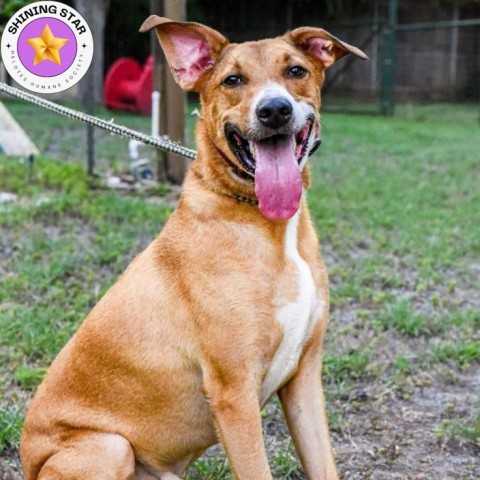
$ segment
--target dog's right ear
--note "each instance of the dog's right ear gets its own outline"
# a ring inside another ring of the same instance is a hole
[[[312,27],[300,27],[286,34],[285,37],[306,54],[326,68],[330,67],[335,61],[350,53],[364,60],[368,60],[367,55],[358,48],[340,40],[323,29]]]
[[[229,44],[228,40],[215,30],[198,23],[190,23],[176,22],[163,17],[152,15],[140,27],[140,32],[145,32],[155,28],[161,45],[165,53],[168,63],[177,82],[184,90],[199,91],[205,73],[214,66],[223,50]]]

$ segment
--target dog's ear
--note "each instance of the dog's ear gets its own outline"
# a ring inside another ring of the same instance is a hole
[[[301,27],[290,32],[285,35],[286,39],[294,44],[298,48],[318,62],[325,68],[329,67],[337,60],[350,53],[351,53],[364,60],[368,59],[367,55],[359,49],[342,41],[320,28],[306,27]]]
[[[140,32],[145,32],[155,28],[161,45],[165,53],[168,63],[177,82],[184,90],[198,91],[203,75],[214,66],[224,48],[228,45],[228,40],[215,30],[198,23],[191,23],[175,22],[163,17],[152,15],[140,27]]]

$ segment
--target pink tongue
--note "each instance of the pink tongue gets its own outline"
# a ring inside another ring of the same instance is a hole
[[[255,192],[259,202],[259,208],[266,217],[272,220],[286,220],[290,218],[297,212],[302,194],[302,181],[301,174],[294,148],[295,144],[294,137],[284,137],[271,142],[255,142],[255,156],[256,160],[255,177]]]

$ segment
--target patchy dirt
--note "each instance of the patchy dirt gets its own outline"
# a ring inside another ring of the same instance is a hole
[[[7,462],[1,459],[0,460],[0,480],[20,480],[20,476],[15,472]]]
[[[370,318],[378,315],[378,307],[360,302],[332,307],[331,323],[327,332],[327,352],[347,352],[353,348],[367,348],[372,352],[366,373],[339,394],[335,385],[326,383],[329,412],[337,414],[340,420],[331,422],[333,442],[341,478],[352,480],[376,479],[441,480],[472,480],[480,478],[480,445],[477,441],[463,438],[442,427],[445,422],[465,422],[476,417],[477,427],[480,404],[480,369],[477,363],[461,367],[453,362],[432,362],[426,358],[434,335],[404,336],[394,329],[379,332],[357,314],[361,308]],[[425,292],[417,292],[418,282],[414,259],[392,259],[397,275],[404,280],[402,287],[374,286],[379,290],[387,290],[397,298],[410,298],[415,314],[435,319],[449,309],[480,312],[480,298],[478,294],[479,260],[473,258],[463,270],[450,269],[440,272],[441,281],[432,283]],[[328,268],[339,264],[351,271],[353,257],[364,254],[363,250],[350,252],[350,260],[334,255],[332,247],[327,244],[322,250]],[[399,375],[392,366],[399,355],[411,360],[408,371]],[[434,307],[431,298],[449,298],[448,305]],[[338,282],[332,277],[332,290]],[[447,287],[455,284],[454,293]]]
[[[351,392],[350,398],[328,401],[327,409],[342,412],[341,430],[331,432],[340,477],[346,480],[375,480],[392,479],[415,480],[456,480],[465,479],[474,480],[480,478],[480,447],[472,443],[464,443],[456,441],[442,442],[435,433],[436,426],[447,416],[446,410],[454,408],[459,416],[476,407],[473,395],[465,392],[473,392],[479,385],[478,375],[463,375],[456,386],[445,391],[442,385],[426,375],[424,379],[433,380],[434,387],[413,386],[409,398],[401,398],[399,394],[375,382],[371,385],[365,384]],[[279,447],[287,451],[290,441],[279,406],[270,405],[270,417],[265,423],[264,431],[270,455],[274,455]],[[304,479],[303,474],[289,478]]]
[[[473,444],[467,445],[460,442],[442,442],[435,433],[438,426],[451,409],[461,416],[476,406],[471,394],[478,386],[478,378],[472,375],[463,375],[455,386],[446,386],[438,376],[425,373],[418,376],[418,385],[409,385],[407,389],[409,393],[402,398],[402,392],[396,392],[375,383],[362,391],[361,401],[354,406],[350,403],[343,402],[337,406],[343,413],[343,431],[334,434],[334,442],[339,468],[344,478],[355,479],[451,479],[480,478],[479,447]]]

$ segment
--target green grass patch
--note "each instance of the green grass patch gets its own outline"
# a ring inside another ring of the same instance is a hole
[[[273,477],[288,480],[298,479],[302,471],[298,460],[292,445],[291,444],[287,450],[279,450],[277,454],[270,459],[270,466]]]
[[[38,381],[36,368],[44,368],[66,342],[99,297],[123,270],[136,252],[145,246],[159,231],[171,212],[169,207],[138,197],[124,196],[108,191],[89,189],[89,180],[78,165],[61,164],[52,160],[42,159],[36,166],[35,182],[25,181],[24,165],[11,158],[0,157],[0,166],[8,175],[0,177],[0,190],[8,188],[21,196],[19,201],[0,206],[0,229],[5,240],[1,243],[10,253],[3,261],[3,269],[9,273],[0,277],[0,348],[14,347],[6,356],[0,351],[0,359],[7,365],[23,361],[29,365],[34,362],[33,370],[17,370],[17,381],[27,388],[33,387]]]
[[[390,328],[394,328],[403,334],[410,336],[416,337],[425,332],[424,319],[422,316],[413,314],[410,302],[404,301],[395,303],[387,304],[384,310],[379,314],[377,324],[386,329]]]
[[[64,192],[66,194],[72,194],[77,197],[87,195],[89,180],[84,168],[78,164],[65,164],[40,157],[35,160],[32,166],[27,162],[11,157],[6,158],[2,157],[2,161],[0,164],[0,189],[24,195],[30,195],[34,193],[38,193],[46,189],[52,189]]]
[[[473,310],[459,311],[458,310],[452,312],[446,316],[439,322],[445,331],[452,326],[456,327],[466,332],[476,331],[480,331],[480,311]]]
[[[224,456],[218,456],[214,457],[208,457],[197,460],[188,470],[186,476],[186,480],[229,480],[233,478],[230,469]]]
[[[211,457],[207,457],[197,460],[188,470],[186,477],[187,480],[229,480],[233,479],[232,473],[224,454]],[[298,478],[302,471],[292,445],[285,450],[281,449],[273,456],[269,460],[271,471],[274,478],[279,478],[287,480],[293,480]]]
[[[15,447],[18,443],[20,439],[22,426],[23,426],[23,407],[18,406],[18,407],[10,409],[0,409],[0,452],[1,452],[9,448]]]
[[[397,374],[404,375],[411,373],[413,369],[413,367],[412,363],[410,359],[403,355],[400,355],[396,357],[394,364],[395,370]]]
[[[323,375],[327,382],[337,383],[341,383],[347,380],[353,380],[361,378],[367,374],[367,367],[370,361],[371,353],[369,350],[355,350],[341,355],[325,355],[323,361]]]
[[[31,368],[21,365],[16,369],[15,374],[15,379],[19,382],[20,386],[26,389],[32,389],[36,387],[40,384],[43,379],[47,369],[45,368]]]
[[[313,161],[314,181],[309,196],[309,204],[321,236],[332,241],[338,251],[348,253],[348,249],[355,245],[363,245],[366,255],[372,250],[403,256],[415,254],[420,272],[424,278],[434,277],[438,268],[480,251],[480,238],[476,226],[480,221],[480,199],[478,161],[480,140],[477,121],[451,122],[449,118],[440,116],[408,120],[340,115],[323,115],[323,145]]]
[[[438,438],[444,442],[447,441],[464,441],[466,440],[478,444],[480,441],[480,406],[474,414],[467,418],[455,418],[443,420],[437,428],[435,432]]]
[[[435,342],[431,349],[432,360],[438,362],[452,361],[465,368],[475,362],[480,362],[480,340],[460,339],[454,342]]]

